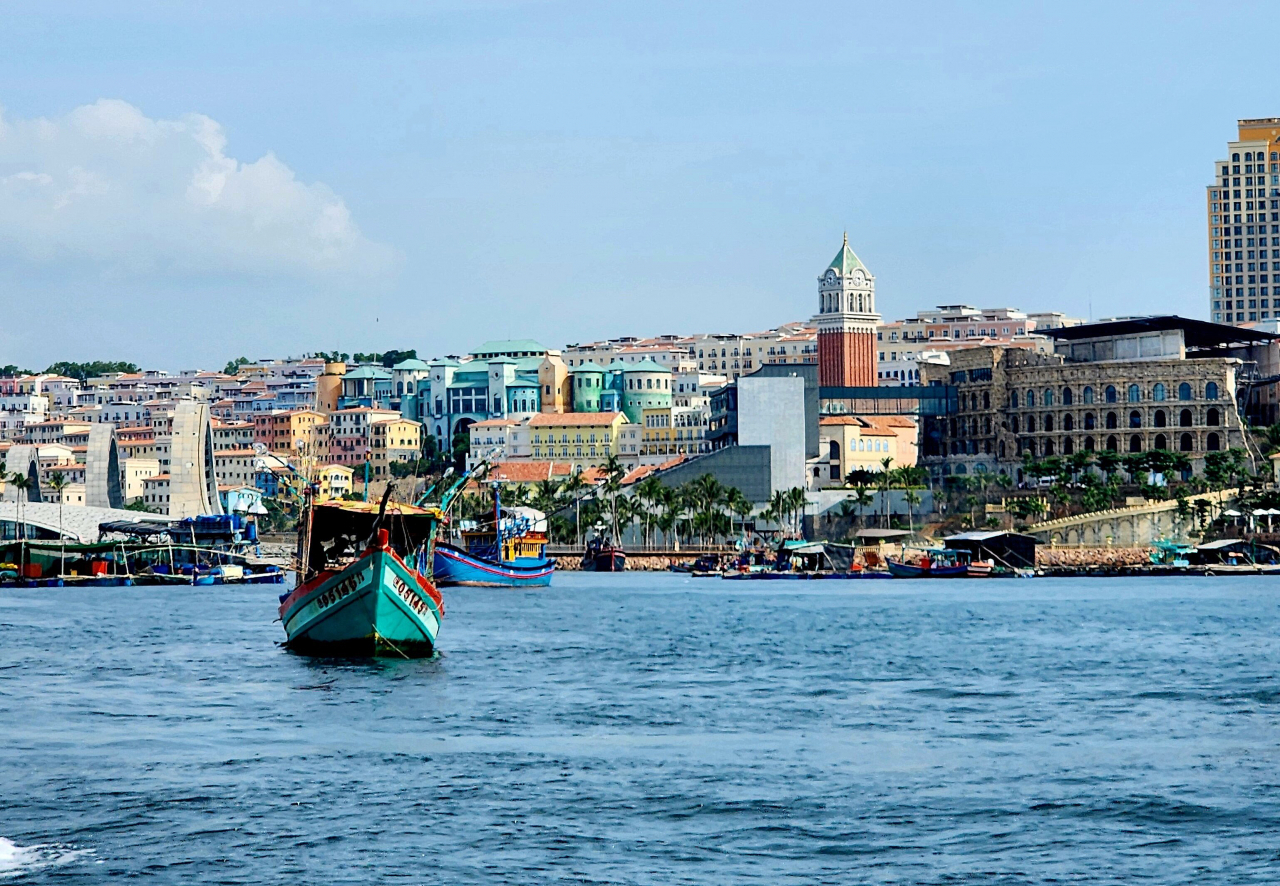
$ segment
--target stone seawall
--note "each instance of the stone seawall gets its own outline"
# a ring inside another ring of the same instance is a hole
[[[1061,568],[1072,569],[1094,567],[1113,567],[1149,565],[1149,547],[1103,547],[1059,549],[1038,547],[1036,554],[1036,565],[1041,568]]]

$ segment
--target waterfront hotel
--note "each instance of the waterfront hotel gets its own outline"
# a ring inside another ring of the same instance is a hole
[[[1280,258],[1280,118],[1239,119],[1237,140],[1228,143],[1226,156],[1215,163],[1213,179],[1206,189],[1211,316],[1214,322],[1234,325],[1280,318],[1280,290],[1276,289],[1275,270]]]

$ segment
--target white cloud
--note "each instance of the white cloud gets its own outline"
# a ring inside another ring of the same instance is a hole
[[[291,169],[270,153],[253,162],[242,162],[226,154],[226,137],[220,124],[204,115],[190,114],[176,120],[152,120],[126,101],[100,100],[55,119],[7,120],[0,113],[0,252],[34,262],[85,262],[115,274],[133,275],[226,273],[283,276],[378,273],[392,266],[395,252],[362,236],[343,200],[322,183],[300,183]]]

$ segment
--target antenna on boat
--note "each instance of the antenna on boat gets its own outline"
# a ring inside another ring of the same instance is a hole
[[[364,546],[366,549],[372,545],[376,537],[383,520],[388,503],[395,486],[395,482],[389,482],[382,497],[377,516],[373,524],[370,535],[366,540]]]

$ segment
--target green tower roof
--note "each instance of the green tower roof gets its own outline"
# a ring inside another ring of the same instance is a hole
[[[859,267],[869,274],[869,271],[849,246],[846,231],[842,247],[827,268],[836,270],[842,277],[851,273]]]

